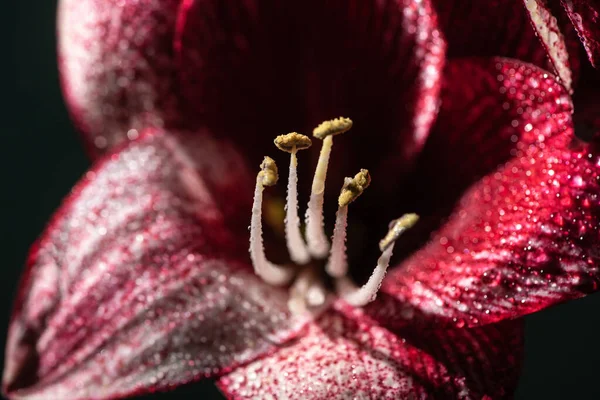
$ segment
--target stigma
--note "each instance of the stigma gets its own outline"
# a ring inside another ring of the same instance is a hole
[[[356,286],[348,277],[348,264],[346,252],[346,245],[349,205],[360,197],[372,182],[368,169],[362,169],[352,177],[345,178],[339,196],[333,235],[330,242],[324,230],[323,209],[326,177],[334,137],[350,130],[353,124],[349,118],[340,117],[323,123],[313,130],[313,137],[322,141],[321,149],[314,176],[305,219],[305,237],[303,237],[298,212],[297,173],[298,161],[297,152],[311,147],[312,142],[309,137],[296,132],[277,136],[274,141],[275,146],[280,150],[290,154],[285,221],[285,238],[292,265],[280,265],[270,262],[265,255],[262,234],[262,201],[264,188],[276,185],[279,177],[277,166],[272,158],[265,156],[257,175],[250,230],[250,255],[255,273],[266,282],[273,285],[289,285],[289,308],[294,313],[312,312],[323,308],[328,299],[338,297],[355,306],[362,306],[374,300],[384,278],[392,256],[395,241],[406,231],[418,222],[417,214],[406,214],[390,223],[389,230],[379,243],[381,253],[370,279],[361,287]],[[319,259],[325,261],[324,268],[320,267]]]

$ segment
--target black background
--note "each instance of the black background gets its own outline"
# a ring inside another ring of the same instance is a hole
[[[1,261],[0,341],[4,344],[12,300],[17,282],[30,245],[42,230],[46,222],[63,198],[89,165],[77,135],[68,117],[59,89],[55,50],[55,0],[39,1],[3,0],[0,10],[2,41],[0,60],[2,78],[0,112],[0,169]],[[600,399],[600,386],[597,372],[600,365],[600,293],[526,317],[526,353],[523,371],[517,395],[517,399]],[[212,398],[216,390],[206,385],[181,389],[167,396],[149,396],[155,398]]]

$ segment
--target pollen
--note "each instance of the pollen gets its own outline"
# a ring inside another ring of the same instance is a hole
[[[353,123],[351,119],[343,117],[340,117],[335,119],[323,122],[313,130],[313,136],[319,139],[323,140],[325,137],[338,135],[348,131],[352,128]]]
[[[358,198],[369,185],[371,181],[370,173],[365,169],[361,169],[361,171],[356,174],[354,178],[345,178],[344,184],[342,190],[338,199],[339,206],[346,206]]]
[[[409,213],[391,222],[389,230],[385,237],[379,242],[379,246],[381,251],[383,251],[389,247],[393,243],[397,240],[399,236],[407,230],[411,228],[417,223],[419,219],[418,215],[413,213]]]
[[[292,132],[284,135],[280,135],[275,138],[274,142],[278,149],[286,152],[291,153],[297,150],[301,150],[308,149],[312,145],[312,141],[308,136],[300,134],[296,132]]]
[[[261,170],[259,174],[262,180],[262,184],[265,186],[273,186],[277,184],[278,178],[278,169],[275,162],[271,157],[265,156],[263,161],[260,166]]]

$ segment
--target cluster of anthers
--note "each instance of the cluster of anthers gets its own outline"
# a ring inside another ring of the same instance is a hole
[[[346,232],[349,204],[358,198],[369,185],[371,180],[368,170],[362,169],[352,178],[346,177],[339,197],[333,236],[330,244],[324,231],[323,208],[326,175],[334,137],[347,131],[352,127],[352,121],[347,118],[339,118],[322,123],[313,130],[313,136],[323,142],[312,185],[312,189],[306,213],[306,243],[302,236],[298,211],[297,186],[297,151],[309,148],[312,144],[310,137],[295,132],[278,136],[274,142],[279,149],[290,154],[290,160],[285,225],[286,242],[290,257],[297,267],[288,267],[275,264],[267,260],[264,250],[262,234],[262,201],[264,186],[274,186],[278,180],[278,170],[274,160],[266,156],[261,164],[261,169],[257,176],[250,230],[250,254],[255,273],[268,283],[274,285],[286,285],[296,278],[290,288],[289,308],[293,312],[299,313],[320,308],[326,301],[328,293],[326,282],[330,281],[337,295],[352,305],[362,306],[375,299],[388,267],[396,239],[419,220],[417,214],[406,214],[390,223],[389,231],[379,243],[381,253],[374,271],[368,281],[361,287],[355,286],[347,276],[348,268],[346,252]],[[323,259],[329,256],[325,266],[325,280],[323,272],[313,260]]]

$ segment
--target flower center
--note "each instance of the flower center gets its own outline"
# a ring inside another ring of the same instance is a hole
[[[390,223],[389,231],[379,244],[381,255],[369,280],[361,287],[356,287],[348,277],[348,266],[346,252],[346,230],[348,222],[348,206],[359,197],[370,184],[371,178],[368,170],[362,169],[352,178],[346,177],[339,197],[333,236],[330,243],[324,231],[323,207],[327,170],[333,143],[333,137],[348,131],[352,126],[352,121],[346,117],[323,122],[313,130],[313,136],[323,142],[312,185],[312,189],[306,213],[306,242],[302,236],[297,201],[297,152],[309,148],[312,144],[311,138],[295,132],[278,136],[274,142],[279,149],[290,154],[290,160],[285,223],[286,243],[293,266],[283,266],[272,263],[265,256],[262,234],[262,199],[265,186],[274,186],[278,180],[278,170],[274,160],[266,156],[257,175],[250,231],[250,254],[255,273],[268,283],[274,285],[286,285],[293,281],[290,287],[289,307],[292,312],[300,313],[320,307],[325,303],[329,294],[326,282],[332,280],[335,294],[353,305],[362,306],[375,299],[389,265],[395,242],[399,236],[418,221],[417,214],[406,214]],[[324,270],[320,267],[318,261],[327,258]]]

